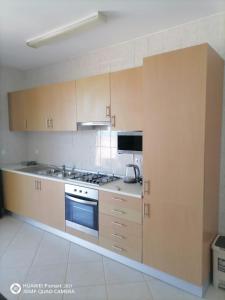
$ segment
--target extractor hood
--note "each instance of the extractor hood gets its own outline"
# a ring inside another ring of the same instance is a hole
[[[80,130],[89,130],[91,129],[95,130],[100,129],[106,129],[111,125],[109,121],[92,121],[90,122],[77,122],[77,129]]]

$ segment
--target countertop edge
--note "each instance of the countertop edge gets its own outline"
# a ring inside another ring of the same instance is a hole
[[[59,179],[54,177],[54,178],[46,176],[39,175],[37,174],[20,171],[17,170],[12,168],[6,167],[0,167],[1,171],[11,172],[14,173],[37,178],[42,178],[42,179],[54,181],[59,182],[66,184],[70,184],[75,185],[77,184],[81,186],[96,189],[102,191],[114,193],[126,196],[134,197],[135,198],[142,199],[142,192],[141,194],[137,194],[126,192],[127,191],[116,190],[112,188],[99,186],[94,186],[90,184],[86,184],[82,182],[78,181],[74,181],[72,182],[69,180]]]

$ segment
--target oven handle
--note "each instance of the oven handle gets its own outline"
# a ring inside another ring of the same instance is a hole
[[[73,201],[76,202],[84,204],[92,205],[93,206],[97,206],[97,202],[89,201],[84,200],[72,197],[68,195],[66,195],[66,199],[67,197],[68,199]]]

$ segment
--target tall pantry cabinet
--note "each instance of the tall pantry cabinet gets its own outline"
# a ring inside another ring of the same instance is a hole
[[[207,280],[210,266],[210,245],[218,230],[218,200],[221,126],[222,96],[224,61],[206,44],[196,46],[149,57],[144,59],[144,143],[143,147],[144,159],[144,194],[143,263],[192,283],[201,287]]]

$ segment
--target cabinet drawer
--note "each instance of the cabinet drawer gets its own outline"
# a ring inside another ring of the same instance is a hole
[[[142,238],[142,226],[134,222],[132,222],[119,218],[112,216],[107,215],[100,213],[99,216],[99,234],[103,236],[109,237],[113,234],[117,234],[128,239],[129,238],[131,237]]]
[[[100,246],[104,247],[121,255],[127,256],[128,257],[137,261],[141,261],[142,259],[142,246],[141,239],[136,238],[128,242],[127,240],[119,240],[116,238],[109,238],[102,236],[99,237],[99,242]]]
[[[100,191],[99,196],[99,211],[102,213],[112,216],[118,217],[125,220],[132,221],[137,223],[142,224],[142,199],[130,197],[108,192]]]

